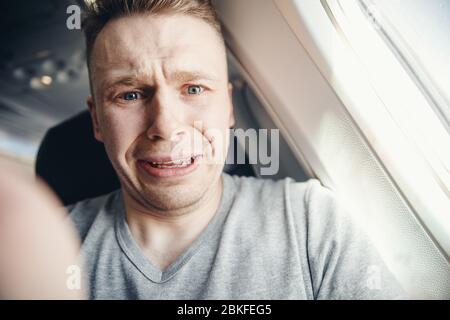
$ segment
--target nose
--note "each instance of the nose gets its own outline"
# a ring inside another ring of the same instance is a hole
[[[147,109],[147,112],[149,120],[149,124],[146,133],[147,137],[152,141],[163,140],[174,142],[180,141],[187,133],[183,118],[183,113],[176,101],[168,91],[158,90],[155,94]]]

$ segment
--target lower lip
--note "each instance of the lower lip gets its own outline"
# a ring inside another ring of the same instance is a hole
[[[191,164],[185,167],[179,168],[173,167],[175,168],[159,168],[151,166],[149,162],[139,160],[138,165],[145,173],[153,177],[162,178],[166,178],[186,176],[196,170],[199,164],[199,158],[195,157]]]

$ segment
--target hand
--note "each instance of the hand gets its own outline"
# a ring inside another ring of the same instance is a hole
[[[79,251],[79,242],[76,233],[60,203],[56,197],[44,183],[26,179],[16,172],[12,172],[10,168],[0,167],[0,298],[5,299],[80,299],[84,297],[82,289],[71,286],[68,271],[81,267],[77,258]]]

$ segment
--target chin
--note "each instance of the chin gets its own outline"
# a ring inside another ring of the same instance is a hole
[[[194,205],[202,199],[209,188],[209,186],[200,185],[175,185],[164,188],[159,188],[156,186],[150,186],[146,188],[142,195],[143,195],[147,204],[161,211],[174,211],[181,210],[184,208],[190,207]]]
[[[128,192],[135,193],[132,198],[140,202],[140,205],[149,209],[156,209],[161,212],[170,212],[183,211],[183,208],[191,207],[203,199],[208,192],[214,190],[213,186],[219,179],[224,166],[212,165],[208,165],[204,163],[199,163],[198,167],[188,175],[171,177],[156,177],[149,175],[141,168],[136,165],[133,171],[135,179],[134,187],[128,188]]]

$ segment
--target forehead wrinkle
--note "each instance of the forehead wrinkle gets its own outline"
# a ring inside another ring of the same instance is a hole
[[[105,87],[110,85],[117,81],[117,79],[126,78],[131,78],[143,80],[144,78],[148,83],[149,79],[153,79],[153,73],[154,67],[149,66],[148,62],[141,61],[137,62],[129,58],[125,59],[115,59],[106,63],[95,63],[95,70],[94,74],[97,74],[100,81],[100,88],[104,89]]]
[[[112,76],[116,74],[127,75],[132,75],[137,78],[156,78],[160,79],[164,78],[168,80],[181,81],[188,79],[195,79],[216,80],[220,77],[216,68],[206,67],[202,64],[198,64],[188,57],[184,58],[169,56],[162,56],[160,57],[149,57],[144,60],[141,56],[138,60],[130,57],[123,61],[119,59],[109,64],[101,65],[97,64],[98,69],[102,71],[104,76]]]
[[[151,75],[147,73],[145,74],[141,73],[136,70],[131,70],[128,72],[118,72],[114,75],[110,74],[110,77],[105,77],[101,83],[102,90],[106,90],[111,87],[122,84],[125,85],[152,85],[155,83],[154,79]]]
[[[204,39],[209,39],[209,45],[222,47],[223,44],[213,28],[197,18],[182,14],[158,15],[137,14],[131,16],[119,18],[108,22],[98,36],[96,43],[101,41],[104,45],[104,49],[108,49],[116,54],[122,53],[126,56],[133,54],[140,56],[142,53],[162,56],[166,56],[172,52],[182,52],[186,46],[195,47],[206,45]],[[145,32],[136,32],[136,30],[145,30]],[[179,27],[186,22],[186,27]],[[188,36],[196,33],[195,37]]]
[[[118,73],[133,75],[137,77],[143,75],[149,78],[157,76],[169,78],[175,69],[184,71],[203,70],[208,74],[214,74],[219,78],[223,75],[227,77],[226,63],[220,62],[220,60],[225,60],[225,50],[208,43],[205,50],[205,42],[198,39],[186,39],[182,33],[178,34],[172,39],[169,35],[170,42],[166,41],[167,32],[173,35],[177,33],[177,27],[169,24],[174,19],[155,19],[158,23],[153,23],[134,17],[133,19],[123,18],[114,21],[103,29],[97,39],[94,52],[96,56],[94,64],[96,70],[99,74],[97,80]],[[144,22],[152,27],[145,34],[132,32]],[[208,35],[214,30],[201,29],[202,35]],[[210,53],[206,56],[202,53],[206,50]],[[174,78],[182,78],[177,74]]]

